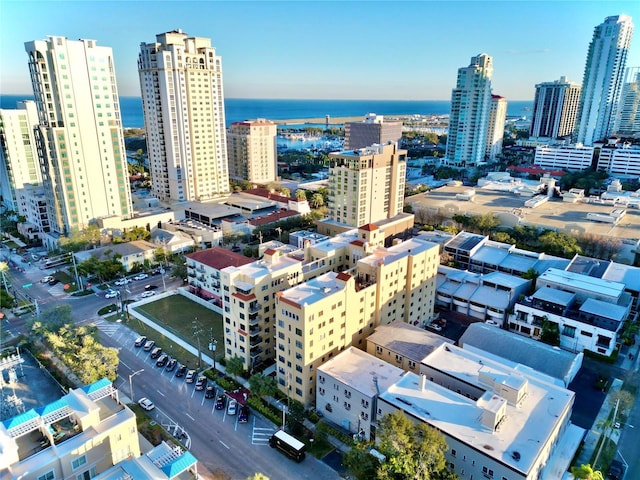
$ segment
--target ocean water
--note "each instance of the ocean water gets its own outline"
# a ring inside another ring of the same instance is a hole
[[[233,122],[259,118],[265,118],[274,120],[323,118],[327,115],[333,118],[344,117],[363,116],[367,113],[374,113],[384,115],[417,114],[424,115],[437,114],[450,114],[450,102],[446,100],[425,100],[417,101],[395,100],[307,100],[259,99],[232,99],[225,99],[226,122],[228,126]],[[141,128],[144,124],[141,97],[120,97],[120,103],[124,128]],[[509,101],[507,114],[511,117],[530,117],[533,101]],[[0,95],[0,108],[16,108],[16,102],[25,99],[33,99],[32,95]]]

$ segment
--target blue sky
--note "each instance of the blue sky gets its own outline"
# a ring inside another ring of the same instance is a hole
[[[609,16],[624,13],[633,16],[636,29],[627,65],[640,67],[640,2],[636,1],[442,1],[240,1],[47,1],[43,2],[0,0],[0,94],[31,93],[24,42],[58,34],[72,39],[89,38],[113,48],[120,96],[138,96],[137,56],[140,42],[153,42],[157,33],[179,28],[190,35],[209,37],[223,60],[225,96],[229,98],[283,98],[449,100],[459,67],[468,65],[471,56],[484,52],[494,57],[493,91],[512,100],[532,100],[536,83],[555,80],[564,75],[576,82],[581,82],[588,45],[595,26]]]

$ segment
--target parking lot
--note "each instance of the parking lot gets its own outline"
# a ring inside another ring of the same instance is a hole
[[[175,376],[178,369],[167,371],[165,367],[156,367],[157,359],[151,359],[151,352],[134,346],[137,334],[123,324],[99,321],[95,323],[103,335],[102,344],[120,348],[120,365],[118,371],[119,377],[114,385],[124,394],[130,394],[132,388],[134,401],[138,401],[142,396],[150,399],[156,407],[147,413],[169,432],[176,435],[190,448],[201,464],[211,472],[221,470],[232,478],[247,478],[259,470],[270,478],[333,479],[339,478],[336,472],[320,461],[310,456],[300,464],[291,461],[275,450],[268,447],[268,440],[276,430],[275,426],[261,416],[250,412],[247,423],[240,423],[240,408],[233,415],[228,412],[229,398],[225,400],[225,408],[215,409],[217,396],[225,394],[220,388],[208,381],[216,390],[208,399],[205,386],[201,391],[196,389],[197,378],[193,383],[186,383],[186,377]]]

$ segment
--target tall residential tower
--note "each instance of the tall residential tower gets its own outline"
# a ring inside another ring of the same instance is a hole
[[[156,35],[156,43],[141,43],[138,65],[147,138],[148,155],[152,180],[152,193],[162,200],[207,200],[228,192],[229,188],[224,103],[221,60],[208,38],[190,37],[180,30]]]
[[[568,80],[563,75],[559,80],[537,84],[534,102],[534,107],[530,133],[530,137],[555,139],[573,135],[580,98],[581,86]]]
[[[445,158],[443,160],[445,164],[458,167],[473,166],[483,162],[485,158],[488,123],[491,101],[491,82],[493,70],[492,57],[484,53],[471,58],[470,66],[459,68],[456,86],[452,92],[450,121]]]
[[[486,148],[485,157],[490,160],[494,160],[501,154],[502,150],[506,119],[507,107],[507,99],[498,95],[491,95],[491,100],[489,114],[487,131]]]
[[[590,146],[595,142],[603,139],[613,133],[617,110],[623,83],[627,56],[634,28],[631,17],[626,15],[607,17],[603,23],[595,27],[592,41],[589,46],[585,68],[575,136],[577,142]]]
[[[39,153],[43,170],[43,178],[52,232],[63,235],[86,228],[96,218],[110,216],[131,217],[132,206],[112,48],[98,46],[94,40],[69,41],[65,37],[51,36],[44,40],[25,42],[34,94],[39,116]]]
[[[640,67],[628,68],[627,80],[624,85],[620,101],[618,116],[616,120],[615,133],[627,137],[636,137],[640,136]]]
[[[276,145],[277,127],[273,122],[260,118],[258,119],[232,123],[227,133],[229,176],[237,180],[246,180],[253,183],[268,183],[277,180],[277,149]]]

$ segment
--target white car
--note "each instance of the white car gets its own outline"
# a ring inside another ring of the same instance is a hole
[[[109,299],[117,297],[118,293],[117,291],[112,290],[108,290],[105,294],[105,298]]]
[[[229,402],[229,403],[227,407],[227,414],[230,415],[236,415],[237,411],[237,401],[233,399]]]
[[[500,326],[496,321],[490,320],[486,320],[485,323],[489,325],[496,326]]]
[[[122,279],[115,282],[115,285],[119,286],[123,286],[127,284],[133,282],[129,279],[125,278]]]
[[[141,298],[145,298],[156,295],[156,292],[154,291],[146,291],[141,294]]]
[[[142,397],[138,402],[138,403],[144,410],[149,411],[154,410],[155,406],[152,401],[145,397]]]
[[[141,273],[135,276],[134,275],[134,280],[139,281],[137,280],[142,280],[148,278],[148,275],[145,273]]]

